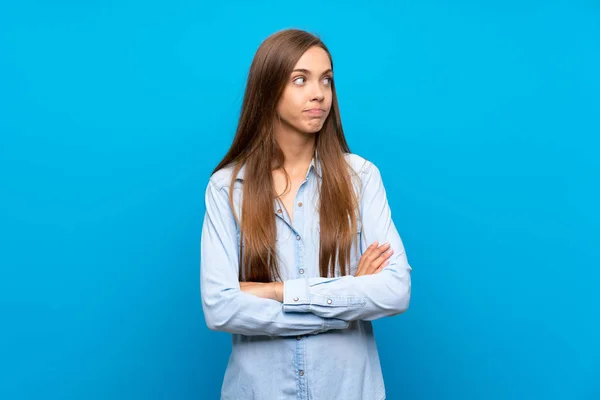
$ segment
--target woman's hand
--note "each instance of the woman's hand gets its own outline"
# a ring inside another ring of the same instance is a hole
[[[381,272],[383,268],[389,264],[388,258],[393,254],[393,249],[390,248],[390,244],[386,243],[378,247],[377,248],[378,242],[374,241],[367,249],[359,261],[358,269],[354,277],[373,274]]]
[[[283,303],[283,282],[271,282],[267,283],[257,282],[240,282],[240,289],[245,292],[256,296],[261,298],[272,299]]]

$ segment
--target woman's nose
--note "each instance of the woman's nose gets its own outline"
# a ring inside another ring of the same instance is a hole
[[[324,97],[324,93],[322,89],[319,84],[318,82],[317,84],[313,85],[312,97],[311,100],[315,100],[322,101]]]

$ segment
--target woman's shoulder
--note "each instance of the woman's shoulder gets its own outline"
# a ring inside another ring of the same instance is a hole
[[[368,172],[371,167],[373,163],[362,156],[358,154],[354,153],[345,153],[344,155],[347,162],[356,174],[360,176]]]
[[[231,164],[221,168],[215,172],[210,176],[210,184],[214,185],[219,189],[230,186],[235,167],[235,164]],[[243,178],[244,169],[243,165],[241,169],[238,173],[237,178]]]

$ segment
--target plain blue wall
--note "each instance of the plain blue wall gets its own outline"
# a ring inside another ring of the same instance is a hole
[[[343,122],[352,151],[373,161],[381,169],[394,217],[414,269],[412,305],[406,314],[375,323],[389,399],[600,399],[600,262],[599,258],[600,8],[598,1],[538,1],[290,2],[212,2],[74,1],[2,2],[0,12],[0,399],[217,399],[230,348],[230,335],[208,331],[204,324],[199,297],[199,239],[204,210],[204,192],[209,175],[232,141],[250,60],[261,41],[276,30],[294,26],[319,33],[333,52]]]

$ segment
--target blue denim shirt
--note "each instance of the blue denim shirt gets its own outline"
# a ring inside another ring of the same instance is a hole
[[[230,182],[233,166],[218,170],[210,179],[206,189],[206,209],[201,238],[201,298],[205,320],[210,329],[232,333],[232,351],[222,384],[221,399],[253,400],[380,400],[385,398],[385,388],[371,320],[402,313],[409,307],[411,288],[411,271],[402,242],[392,218],[380,172],[374,164],[355,154],[346,154],[345,158],[355,175],[353,179],[359,200],[362,219],[358,227],[358,247],[351,252],[350,275],[340,276],[338,266],[334,277],[324,278],[319,276],[318,256],[319,242],[318,186],[321,180],[321,167],[314,157],[294,201],[293,224],[279,200],[274,200],[277,232],[276,247],[281,260],[279,268],[284,284],[284,302],[264,299],[241,291],[238,280],[238,258],[240,242],[240,232],[229,203],[229,193],[232,189],[236,213],[241,216],[241,199],[245,167],[240,170],[232,188]],[[360,256],[375,239],[381,244],[388,241],[395,252],[390,258],[390,264],[377,274],[355,277]]]

